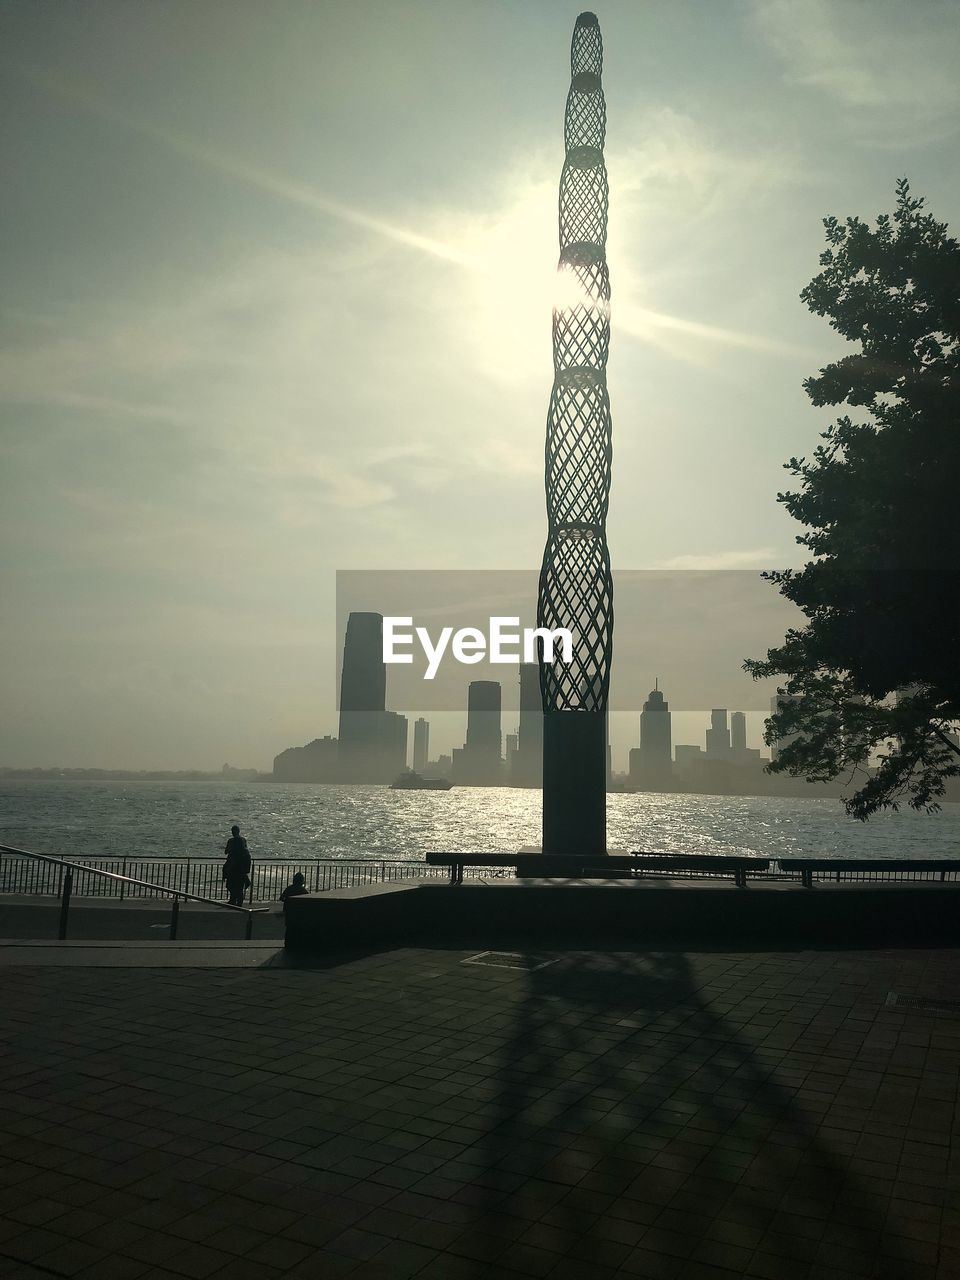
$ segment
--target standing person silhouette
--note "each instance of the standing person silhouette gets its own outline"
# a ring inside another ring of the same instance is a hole
[[[223,865],[222,878],[226,884],[230,905],[243,906],[244,891],[250,884],[249,874],[252,863],[246,840],[240,833],[240,827],[235,825],[231,827],[232,834],[225,847],[225,861]]]

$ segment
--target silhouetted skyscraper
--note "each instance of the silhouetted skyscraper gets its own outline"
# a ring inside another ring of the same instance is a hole
[[[502,738],[501,729],[501,686],[497,681],[475,681],[470,683],[468,691],[468,716],[465,748],[479,755],[500,758]]]
[[[404,715],[389,711],[383,711],[381,715],[378,774],[377,780],[392,781],[407,769],[408,720]]]
[[[670,774],[672,767],[672,717],[662,691],[656,687],[649,694],[640,715],[640,736],[639,765],[641,774],[665,776]]]
[[[741,756],[746,753],[746,720],[744,712],[732,712],[730,720],[731,736],[731,749],[733,753]]]
[[[516,786],[540,786],[542,781],[543,755],[543,714],[540,681],[539,662],[519,664],[520,699],[518,749],[512,763],[511,780]]]
[[[386,672],[382,656],[382,617],[379,613],[351,612],[348,618],[344,644],[341,678],[339,723],[339,757],[341,778],[348,781],[384,781],[391,766],[383,758],[386,731],[383,721],[385,710]]]
[[[713,709],[711,713],[711,726],[706,732],[706,754],[709,759],[728,759],[730,754],[730,733],[727,723],[727,709]]]
[[[468,691],[468,714],[465,746],[460,750],[453,750],[453,781],[461,785],[491,785],[503,782],[503,770],[501,756],[501,685],[493,681],[475,681],[470,683]]]
[[[386,671],[382,655],[382,639],[383,617],[378,613],[350,612],[345,635],[341,681],[341,727],[344,713],[380,711],[385,710]]]
[[[414,725],[413,770],[422,775],[427,766],[429,755],[429,723],[422,717],[416,720]]]

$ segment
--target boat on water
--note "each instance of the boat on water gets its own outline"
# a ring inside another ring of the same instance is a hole
[[[451,784],[449,780],[444,778],[426,778],[413,771],[407,771],[399,776],[391,785],[391,789],[428,790],[440,790],[445,791],[451,789]]]

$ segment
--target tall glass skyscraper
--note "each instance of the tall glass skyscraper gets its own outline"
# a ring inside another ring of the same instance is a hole
[[[384,762],[386,671],[382,655],[382,638],[383,618],[379,613],[351,612],[348,618],[344,643],[340,693],[339,726],[339,745],[340,777],[346,781],[381,781],[387,767]]]

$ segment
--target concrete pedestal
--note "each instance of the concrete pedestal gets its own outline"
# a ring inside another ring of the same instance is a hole
[[[543,851],[546,856],[589,858],[606,855],[606,714],[599,712],[547,712],[543,720]]]

